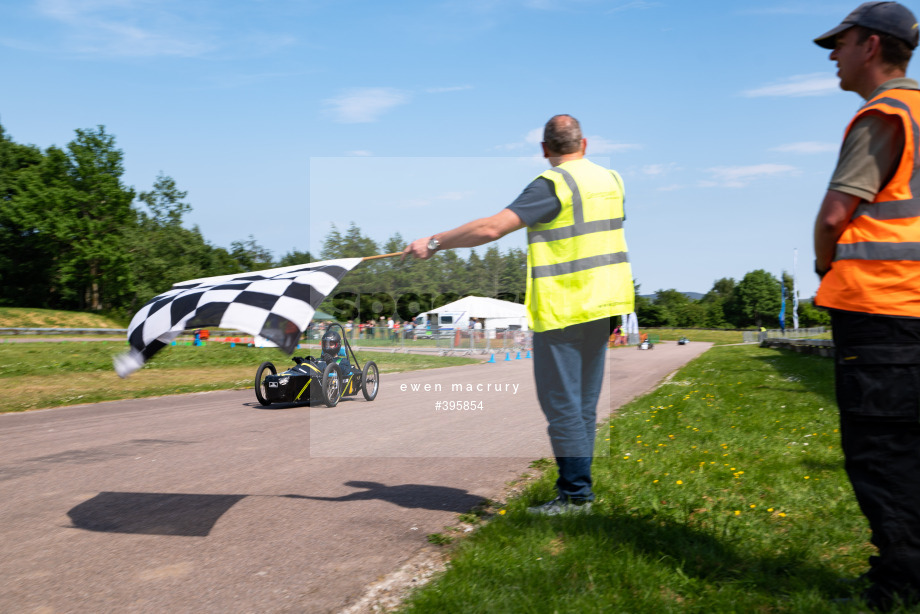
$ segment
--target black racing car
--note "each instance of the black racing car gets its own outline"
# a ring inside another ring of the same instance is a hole
[[[320,358],[306,357],[292,357],[297,365],[279,374],[272,362],[266,361],[259,366],[255,378],[255,390],[256,398],[262,406],[269,406],[273,403],[292,403],[307,402],[314,404],[319,401],[330,407],[335,407],[342,397],[356,395],[360,390],[367,401],[374,401],[379,387],[379,369],[374,361],[367,361],[362,369],[344,334],[344,329],[338,324],[333,324],[322,337]]]

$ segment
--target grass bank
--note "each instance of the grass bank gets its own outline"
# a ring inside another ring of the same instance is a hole
[[[112,319],[98,314],[45,309],[29,308],[0,307],[0,328],[126,328]]]
[[[89,342],[0,343],[0,412],[16,411],[104,401],[216,390],[252,387],[256,369],[263,360],[270,360],[280,367],[294,364],[277,349],[264,349],[213,343],[200,347],[178,345],[165,348],[144,368],[125,380],[121,379],[113,372],[112,357],[126,349],[125,341],[97,341]],[[395,372],[476,363],[477,359],[388,353],[360,352],[359,361],[374,360],[383,374]],[[304,349],[298,356],[310,353]]]
[[[552,498],[555,469],[551,469],[519,498],[511,501],[469,538],[457,541],[448,570],[435,582],[419,590],[404,607],[403,612],[707,612],[843,612],[859,610],[829,602],[847,591],[838,581],[862,573],[871,550],[867,525],[860,513],[843,470],[829,359],[746,346],[714,347],[652,393],[623,407],[598,435],[598,449],[610,453],[595,460],[596,501],[590,516],[543,518],[530,516],[524,508]],[[439,539],[444,543],[461,532],[446,531]]]

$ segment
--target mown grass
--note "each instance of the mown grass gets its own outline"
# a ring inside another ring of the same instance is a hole
[[[270,360],[279,368],[294,364],[279,350],[213,343],[200,347],[180,345],[165,348],[141,370],[124,380],[117,377],[112,368],[112,358],[127,348],[125,341],[94,341],[90,342],[56,342],[0,343],[0,413],[75,404],[193,392],[252,387],[256,369],[262,361]],[[474,363],[480,361],[468,358],[369,352],[360,352],[359,361],[374,360],[382,373],[423,369]],[[299,350],[296,355],[307,355],[311,350]]]
[[[641,328],[639,332],[646,333],[652,336],[656,336],[663,341],[676,341],[682,337],[686,337],[692,342],[709,342],[718,345],[734,344],[743,342],[743,331],[727,330],[691,329],[657,328]]]
[[[685,336],[692,342],[710,342],[716,345],[738,344],[743,343],[744,331],[736,330],[696,329],[662,328],[641,328],[640,332],[656,336],[663,341],[675,341]],[[826,339],[831,339],[830,331],[815,335],[809,338]]]
[[[124,328],[125,326],[108,317],[93,313],[76,312],[46,309],[30,308],[0,307],[0,328]]]
[[[554,497],[554,467],[467,539],[459,539],[447,571],[436,581],[414,593],[402,612],[707,612],[846,612],[860,609],[830,602],[852,590],[839,581],[863,573],[870,552],[869,533],[843,470],[829,359],[746,346],[714,347],[652,393],[625,406],[599,433],[598,446],[609,446],[610,456],[595,458],[596,499],[591,515],[562,518],[532,517],[524,508]]]

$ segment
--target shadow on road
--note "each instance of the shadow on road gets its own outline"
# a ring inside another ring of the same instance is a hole
[[[200,537],[208,536],[217,521],[239,501],[252,495],[115,492],[102,492],[66,512],[75,528],[97,532]],[[413,484],[390,486],[377,482],[349,481],[345,485],[365,490],[338,497],[325,497],[290,494],[281,496],[285,498],[337,502],[369,500],[381,500],[406,508],[416,508],[460,513],[467,512],[483,502],[484,498],[460,489],[440,486]]]
[[[103,492],[67,511],[74,527],[99,532],[203,537],[208,535],[218,519],[236,503],[248,495],[217,495],[162,493]]]
[[[338,497],[325,497],[290,494],[284,496],[290,498],[337,502],[344,502],[364,500],[383,500],[405,508],[418,508],[434,510],[445,510],[460,513],[466,512],[483,502],[484,498],[456,488],[430,485],[408,484],[389,486],[378,482],[360,481],[350,481],[343,483],[347,486],[366,489],[365,490]]]

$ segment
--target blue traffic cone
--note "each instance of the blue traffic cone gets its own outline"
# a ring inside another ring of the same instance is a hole
[[[493,351],[490,356],[490,359],[486,362],[491,363],[495,363],[495,356]]]
[[[526,358],[528,359],[531,358],[531,354],[529,350],[528,350],[525,357]]]
[[[235,342],[231,342],[230,345],[231,348],[235,348]]]
[[[509,361],[511,360],[510,356],[510,352],[506,352],[506,356],[505,361]]]
[[[517,360],[521,359],[521,355],[520,351],[517,351],[515,360],[516,359]]]

